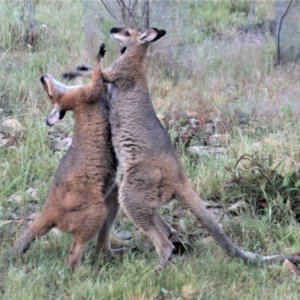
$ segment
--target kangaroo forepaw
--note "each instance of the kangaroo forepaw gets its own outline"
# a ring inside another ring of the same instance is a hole
[[[77,77],[77,74],[74,72],[65,72],[67,73],[63,73],[62,76],[64,79],[71,80]]]
[[[77,67],[76,65],[75,71],[93,71],[94,68],[92,66],[86,65],[78,65]]]
[[[97,59],[99,60],[105,56],[105,52],[106,52],[105,48],[105,44],[103,42],[100,46],[99,53],[98,51]]]

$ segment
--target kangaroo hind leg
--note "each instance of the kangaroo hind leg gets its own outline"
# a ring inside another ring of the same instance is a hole
[[[110,237],[110,233],[116,217],[118,213],[119,209],[118,194],[118,184],[114,182],[114,185],[108,193],[106,197],[105,198],[105,203],[107,210],[105,217],[100,229],[97,237],[96,252],[97,253],[101,250],[102,250],[109,253],[111,252]]]
[[[158,271],[169,261],[173,251],[173,246],[166,235],[166,229],[168,230],[165,222],[163,220],[164,228],[160,227],[162,222],[160,216],[158,218],[157,210],[160,202],[157,196],[159,194],[156,187],[150,188],[148,185],[144,188],[137,188],[123,182],[120,191],[120,202],[126,214],[132,219],[136,226],[148,235],[152,241],[159,256],[159,260],[155,270]]]
[[[74,235],[73,239],[68,255],[67,259],[67,263],[71,270],[74,270],[78,265],[83,254],[85,247],[88,242],[89,241],[85,239],[81,239],[81,237],[76,235]]]
[[[42,235],[46,233],[54,226],[54,222],[53,219],[48,215],[50,215],[50,211],[45,209],[39,214],[33,222],[28,228],[25,232],[17,241],[10,251],[5,254],[5,258],[8,259],[12,258],[14,255],[19,254],[25,253],[29,248],[31,244],[37,237]]]

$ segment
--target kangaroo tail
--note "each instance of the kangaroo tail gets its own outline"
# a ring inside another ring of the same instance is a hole
[[[283,255],[263,256],[250,252],[241,250],[231,241],[211,215],[205,206],[203,202],[196,193],[188,181],[185,186],[178,194],[182,201],[185,206],[191,210],[213,238],[221,248],[225,250],[227,254],[231,257],[240,259],[253,265],[270,264],[278,262],[282,262],[287,259],[295,263],[300,263],[300,256],[296,255]]]

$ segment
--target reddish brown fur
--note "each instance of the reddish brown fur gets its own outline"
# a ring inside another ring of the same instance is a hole
[[[73,110],[75,124],[72,144],[60,163],[56,172],[45,203],[41,212],[29,227],[25,233],[16,243],[6,257],[10,257],[16,252],[25,252],[29,247],[31,242],[39,235],[44,234],[54,227],[73,234],[73,240],[67,260],[68,265],[73,268],[78,264],[86,244],[98,232],[96,251],[102,250],[110,252],[110,231],[118,211],[117,192],[118,188],[114,182],[116,173],[117,164],[111,140],[111,133],[107,115],[107,90],[101,78],[100,58],[104,55],[104,47],[99,52],[90,83],[80,86],[68,87],[60,83],[49,75],[42,76],[41,81],[54,107],[47,119],[48,125],[53,125],[68,110]]]

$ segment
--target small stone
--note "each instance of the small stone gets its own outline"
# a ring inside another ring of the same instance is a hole
[[[185,300],[195,299],[196,295],[197,295],[196,290],[193,286],[194,285],[189,284],[185,284],[182,288],[181,293],[182,298]]]
[[[27,218],[29,220],[34,220],[36,218],[37,214],[38,213],[34,213],[30,214]]]
[[[126,230],[121,230],[117,232],[116,231],[116,235],[119,239],[124,240],[130,240],[132,237],[132,233],[130,231]]]
[[[23,129],[22,124],[21,126],[20,122],[15,119],[9,119],[5,121],[0,125],[0,132],[6,134],[6,135],[10,135],[14,136],[20,133]]]
[[[9,141],[9,139],[2,139],[4,138],[0,139],[0,147],[2,147],[6,145]]]
[[[185,223],[184,219],[180,219],[178,224],[180,229],[182,232],[186,232],[187,231],[187,227]]]
[[[189,152],[196,154],[200,155],[198,156],[205,155],[209,155],[224,154],[226,151],[226,149],[221,147],[213,148],[202,146],[192,146],[187,148]]]
[[[32,188],[28,188],[25,193],[31,197],[31,198],[36,199],[38,198],[38,191],[36,189]]]
[[[16,192],[14,193],[8,197],[7,201],[10,202],[16,202],[21,203],[22,199],[22,197],[21,192]]]
[[[62,138],[57,138],[52,141],[53,149],[59,151],[64,151],[68,150],[68,149],[72,143],[72,138],[68,137],[66,138],[60,139]]]
[[[244,201],[243,200],[239,200],[239,201],[231,205],[228,209],[229,212],[237,213],[243,211],[245,211],[250,208],[249,204],[248,204]]]
[[[214,147],[216,147],[224,145],[228,145],[230,141],[230,134],[214,134],[209,137],[208,144]]]

